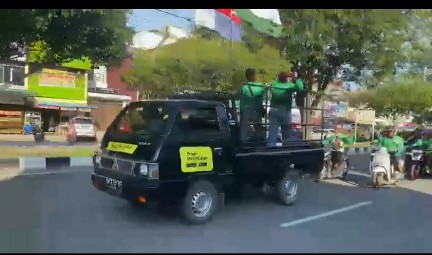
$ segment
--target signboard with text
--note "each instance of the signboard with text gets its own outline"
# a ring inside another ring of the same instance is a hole
[[[75,74],[64,71],[60,71],[51,69],[46,69],[44,68],[40,74],[39,81],[39,86],[45,86],[60,87],[75,88]]]
[[[30,64],[29,67],[29,72],[32,73],[28,78],[28,91],[37,93],[37,97],[45,98],[69,100],[78,103],[86,103],[87,99],[87,86],[86,71],[82,70],[59,68],[60,69],[50,68],[43,68],[38,70],[34,67]]]

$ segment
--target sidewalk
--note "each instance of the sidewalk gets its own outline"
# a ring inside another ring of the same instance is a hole
[[[31,135],[11,134],[0,134],[0,144],[2,141],[19,142],[33,142],[34,140],[33,136]],[[50,142],[66,142],[66,136],[64,135],[59,135],[47,133],[46,132],[45,139],[46,140]],[[97,137],[99,142],[101,138],[102,138],[105,132],[106,131],[97,131]]]
[[[21,171],[20,171],[19,167],[7,168],[2,168],[0,165],[0,181],[3,181],[11,179],[19,175]]]

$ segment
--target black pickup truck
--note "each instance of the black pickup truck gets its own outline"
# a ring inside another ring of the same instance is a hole
[[[122,110],[107,130],[102,140],[100,150],[94,155],[94,171],[92,175],[93,185],[99,190],[125,198],[133,204],[155,201],[162,203],[178,204],[181,214],[187,222],[194,224],[204,223],[210,219],[224,200],[224,195],[246,183],[250,183],[257,187],[268,185],[277,200],[284,205],[293,205],[299,196],[298,180],[304,175],[318,176],[323,166],[324,153],[321,143],[304,141],[292,142],[287,146],[270,148],[263,145],[241,146],[238,141],[238,124],[236,111],[233,100],[205,100],[189,99],[183,96],[179,99],[173,98],[165,100],[150,100],[131,103]]]

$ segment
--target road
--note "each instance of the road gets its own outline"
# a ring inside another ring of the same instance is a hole
[[[0,202],[3,206],[0,212],[0,252],[264,252],[427,252],[432,250],[432,243],[427,241],[428,234],[432,226],[432,208],[430,195],[401,188],[373,190],[363,188],[305,181],[301,185],[302,194],[299,201],[293,206],[287,207],[276,204],[257,191],[249,191],[242,202],[228,201],[211,222],[201,226],[186,226],[181,223],[174,211],[159,213],[155,209],[131,208],[127,202],[100,192],[92,187],[90,179],[90,168],[78,172],[48,175],[22,176],[0,182]],[[362,156],[358,156],[357,162],[362,163]]]

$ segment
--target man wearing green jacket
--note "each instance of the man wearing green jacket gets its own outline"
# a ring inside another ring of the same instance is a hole
[[[402,155],[404,151],[405,147],[404,145],[404,141],[402,137],[395,135],[395,131],[393,128],[389,128],[391,129],[388,129],[387,136],[383,137],[380,142],[380,146],[383,147],[387,148],[388,153],[392,155],[394,155],[391,159],[392,163],[395,167],[395,170],[400,171],[398,172],[403,173],[403,159]]]
[[[281,127],[282,141],[284,145],[288,139],[289,140],[292,121],[291,111],[292,107],[292,98],[294,92],[302,91],[304,88],[303,82],[300,78],[293,82],[289,78],[295,78],[293,74],[289,74],[285,72],[281,72],[278,76],[278,80],[272,83],[270,87],[271,98],[270,102],[269,121],[269,126],[268,145],[273,147],[276,146],[278,134],[279,127]]]
[[[419,147],[424,150],[424,161],[428,174],[430,171],[430,166],[432,166],[432,138],[430,138],[426,132],[422,132],[421,136],[415,143],[410,146],[415,147]]]
[[[247,82],[241,86],[240,93],[240,138],[243,143],[247,142],[249,135],[250,126],[253,125],[255,130],[254,136],[262,141],[266,140],[265,139],[265,130],[262,123],[262,117],[264,116],[265,110],[264,112],[263,102],[265,98],[265,85],[261,82],[258,81],[258,77],[255,69],[247,69],[245,73],[246,78]]]

